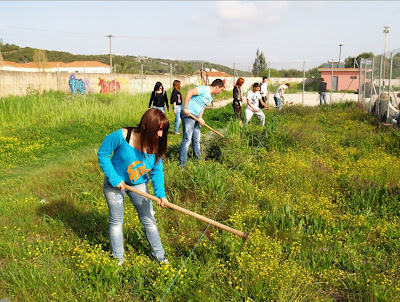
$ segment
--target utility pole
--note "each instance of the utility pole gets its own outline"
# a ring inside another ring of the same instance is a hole
[[[112,46],[111,39],[116,36],[112,36],[111,34],[105,37],[109,37],[110,39],[110,75],[112,72]]]
[[[389,28],[391,27],[385,26],[384,25],[383,32],[385,35],[385,40],[384,53],[383,70],[383,80],[385,80],[385,71],[386,55],[387,35],[389,32]],[[384,86],[385,86],[384,82],[383,85]]]
[[[337,45],[340,47],[339,54],[339,65],[341,62],[341,47],[344,45],[342,44]]]

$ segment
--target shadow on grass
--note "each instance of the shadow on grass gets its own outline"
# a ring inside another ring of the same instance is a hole
[[[55,220],[60,221],[67,228],[71,229],[79,238],[87,240],[94,244],[109,244],[108,233],[108,214],[101,214],[91,211],[85,207],[78,207],[72,202],[68,200],[60,200],[45,204],[38,208],[37,214],[44,217],[48,216]]]
[[[111,248],[108,229],[109,225],[108,220],[108,212],[101,214],[88,207],[77,207],[73,202],[66,200],[59,200],[43,205],[37,210],[37,214],[44,217],[49,217],[62,223],[67,228],[71,230],[80,238],[87,241],[91,244],[101,244],[105,252],[110,252]],[[141,225],[140,229],[124,230],[125,248],[128,251],[135,251],[138,253],[143,253],[151,256],[149,245],[147,242],[143,227]],[[126,196],[125,203],[130,202],[130,200]]]

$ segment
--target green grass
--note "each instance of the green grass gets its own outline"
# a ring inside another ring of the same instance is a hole
[[[169,142],[165,167],[166,192],[171,202],[211,218],[225,201],[215,220],[242,231],[250,231],[250,238],[244,246],[238,237],[211,226],[167,295],[166,301],[400,301],[400,228],[399,133],[396,129],[383,127],[352,102],[313,108],[297,106],[285,107],[278,115],[276,110],[266,111],[266,125],[262,128],[254,116],[246,128],[233,119],[232,107],[205,110],[204,118],[208,124],[225,135],[223,140],[203,126],[202,149],[203,159],[199,161],[189,158],[187,170],[177,168],[177,158],[181,137],[173,135],[173,113],[167,114],[170,121]],[[123,126],[136,125],[147,107],[149,96],[105,95],[73,96],[52,92],[39,95],[0,99],[0,191],[2,198],[0,210],[0,299],[8,297],[13,301],[159,301],[205,229],[205,223],[171,210],[154,207],[164,247],[171,265],[161,267],[152,260],[143,229],[131,204],[126,202],[124,231],[126,252],[126,265],[118,268],[110,256],[108,232],[108,211],[102,191],[103,176],[97,164],[96,151],[105,135]]]

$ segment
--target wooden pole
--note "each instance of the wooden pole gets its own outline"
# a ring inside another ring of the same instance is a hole
[[[210,130],[214,132],[223,138],[225,137],[220,133],[212,128],[206,124],[203,125],[205,126],[210,129]],[[190,117],[194,119],[198,122],[200,122],[200,120],[193,115],[191,114],[189,114]]]
[[[196,213],[166,201],[167,202],[163,202],[166,206],[172,209],[193,217],[208,223],[219,228],[229,232],[242,238],[245,240],[247,240],[249,236],[249,232],[242,232],[240,231],[220,223]],[[124,186],[126,190],[128,190],[142,196],[154,201],[158,202],[161,200],[160,199],[156,197],[136,189],[132,187],[125,184]]]

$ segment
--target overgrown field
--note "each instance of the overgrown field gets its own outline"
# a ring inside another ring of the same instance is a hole
[[[154,207],[163,243],[170,265],[160,266],[152,260],[142,227],[131,204],[126,202],[124,230],[126,253],[126,264],[120,268],[110,256],[108,232],[108,211],[102,190],[103,175],[98,166],[96,152],[105,135],[123,126],[136,125],[147,107],[149,96],[103,95],[73,96],[54,93],[0,99],[0,234],[0,300],[7,297],[14,301],[158,301],[165,295],[164,301],[400,301],[400,188],[399,133],[396,129],[383,127],[354,103],[346,103],[316,108],[296,106],[266,112],[266,126],[261,128],[255,116],[247,127],[242,127],[234,120],[232,107],[207,110],[204,116],[207,123],[225,135],[223,140],[203,127],[202,147],[203,160],[190,159],[186,171],[177,167],[177,159],[181,136],[173,136],[173,114],[169,112],[170,126],[169,146],[165,163],[166,189],[169,201],[210,218],[220,209],[215,219],[238,230],[251,232],[249,240],[243,246],[241,238],[213,227],[199,240],[206,227],[205,223],[172,210]]]

